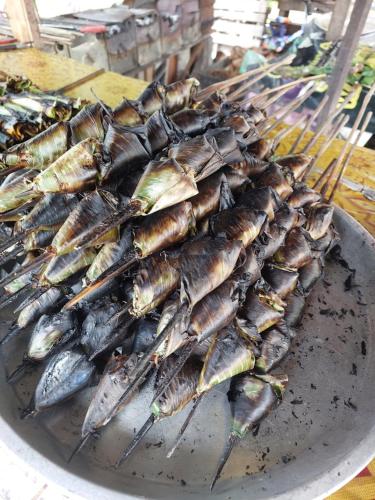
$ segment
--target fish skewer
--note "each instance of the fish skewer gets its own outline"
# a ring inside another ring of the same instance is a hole
[[[232,424],[230,433],[225,450],[219,461],[217,468],[210,486],[210,490],[212,491],[234,447],[248,432],[252,428],[264,418],[280,401],[285,391],[288,379],[286,375],[265,376],[247,374],[233,378],[228,397],[231,404],[232,420]]]

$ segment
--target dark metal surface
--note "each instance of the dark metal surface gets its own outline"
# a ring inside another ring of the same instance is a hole
[[[322,498],[358,473],[375,454],[375,340],[374,336],[375,300],[375,240],[342,210],[337,210],[335,219],[342,238],[343,256],[356,274],[348,281],[351,272],[342,263],[331,260],[327,262],[324,280],[317,285],[309,298],[303,324],[299,330],[289,357],[276,372],[288,372],[290,379],[284,403],[263,422],[256,437],[249,435],[234,451],[211,497],[222,499],[309,499]],[[155,425],[133,456],[117,471],[112,467],[122,450],[148,417],[147,403],[152,394],[147,390],[122,412],[103,432],[100,440],[93,440],[69,466],[65,461],[79,439],[80,428],[90,395],[90,390],[58,409],[53,410],[34,420],[23,421],[19,420],[19,409],[27,404],[38,374],[24,379],[14,388],[7,386],[3,369],[0,378],[0,439],[27,461],[50,479],[87,498],[115,499],[136,497],[177,499],[210,497],[209,483],[229,429],[229,410],[225,394],[228,386],[220,386],[203,400],[181,445],[171,460],[165,456],[190,408],[176,416]],[[23,344],[20,338],[4,350],[3,356],[8,371],[21,361]]]

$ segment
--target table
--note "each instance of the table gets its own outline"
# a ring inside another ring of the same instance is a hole
[[[61,56],[48,54],[32,48],[8,52],[0,52],[0,70],[15,74],[25,75],[44,90],[54,90],[71,83],[93,72],[95,68]],[[337,191],[334,201],[360,222],[375,237],[375,151],[357,146],[348,167],[343,180]],[[110,106],[115,106],[125,97],[135,99],[146,86],[147,82],[124,76],[111,72],[106,72],[77,87],[66,93],[70,96],[83,98],[94,101],[95,97],[92,92]],[[375,500],[375,459],[361,474],[336,493],[330,496],[328,500]],[[26,470],[22,478],[31,489],[28,499],[52,498],[58,500],[63,498],[73,500],[69,493],[60,491],[45,481],[44,485],[39,473],[32,477],[29,469]],[[2,477],[9,479],[12,473],[17,475],[18,485],[21,481],[20,462],[15,465],[16,457],[10,457],[0,443],[0,460],[2,471]],[[327,166],[333,158],[337,158],[344,144],[342,140],[335,140],[330,148],[323,156],[318,166],[310,177],[309,183],[313,183],[323,168]],[[277,154],[286,154],[300,131],[294,131],[287,136],[277,150]],[[0,497],[12,500],[18,497],[19,492],[15,492],[15,496],[4,496],[8,493],[1,484]],[[320,139],[311,152],[315,153],[324,139]],[[9,461],[9,477],[5,470],[4,460]],[[281,130],[278,126],[274,131],[276,135]],[[306,136],[304,144],[308,141],[312,134]],[[10,489],[10,480],[6,485]]]
[[[97,68],[58,55],[46,53],[33,48],[5,52],[0,52],[0,69],[11,74],[25,75],[43,90],[54,90],[74,82],[94,72]],[[92,101],[97,100],[90,89],[92,89],[97,97],[101,99],[111,107],[116,106],[125,97],[132,99],[136,98],[147,85],[147,82],[112,72],[104,72],[104,73],[76,87],[66,94],[72,97],[78,97]]]

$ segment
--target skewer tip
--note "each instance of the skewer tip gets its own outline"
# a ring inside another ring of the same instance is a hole
[[[80,439],[80,440],[67,460],[67,463],[70,463],[74,457],[78,454],[85,445],[89,439],[92,435],[92,433],[88,433]]]

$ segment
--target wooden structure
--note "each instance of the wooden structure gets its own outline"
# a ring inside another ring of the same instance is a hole
[[[362,33],[372,4],[372,0],[355,0],[352,11],[349,23],[346,30],[345,34],[342,39],[334,67],[328,82],[328,89],[327,93],[329,97],[328,103],[320,117],[320,123],[323,123],[325,120],[333,111],[341,93],[344,84],[351,67],[354,54],[359,42],[359,39]]]
[[[237,46],[246,48],[259,46],[265,27],[265,23],[268,13],[267,0],[253,0],[249,2],[241,0],[215,0],[214,9],[215,20],[213,26],[213,38],[214,42],[220,45],[231,46]]]
[[[120,5],[105,9],[93,10],[60,16],[52,19],[38,21],[32,0],[8,0],[7,9],[9,24],[2,18],[0,24],[0,32],[9,35],[14,31],[20,41],[34,42],[34,46],[43,44],[47,50],[70,57],[86,64],[91,64],[112,71],[149,80],[166,78],[166,81],[172,81],[183,75],[188,64],[190,69],[195,65],[207,66],[211,52],[210,34],[214,16],[213,0],[155,0],[150,2],[141,0],[128,0],[128,5]]]

